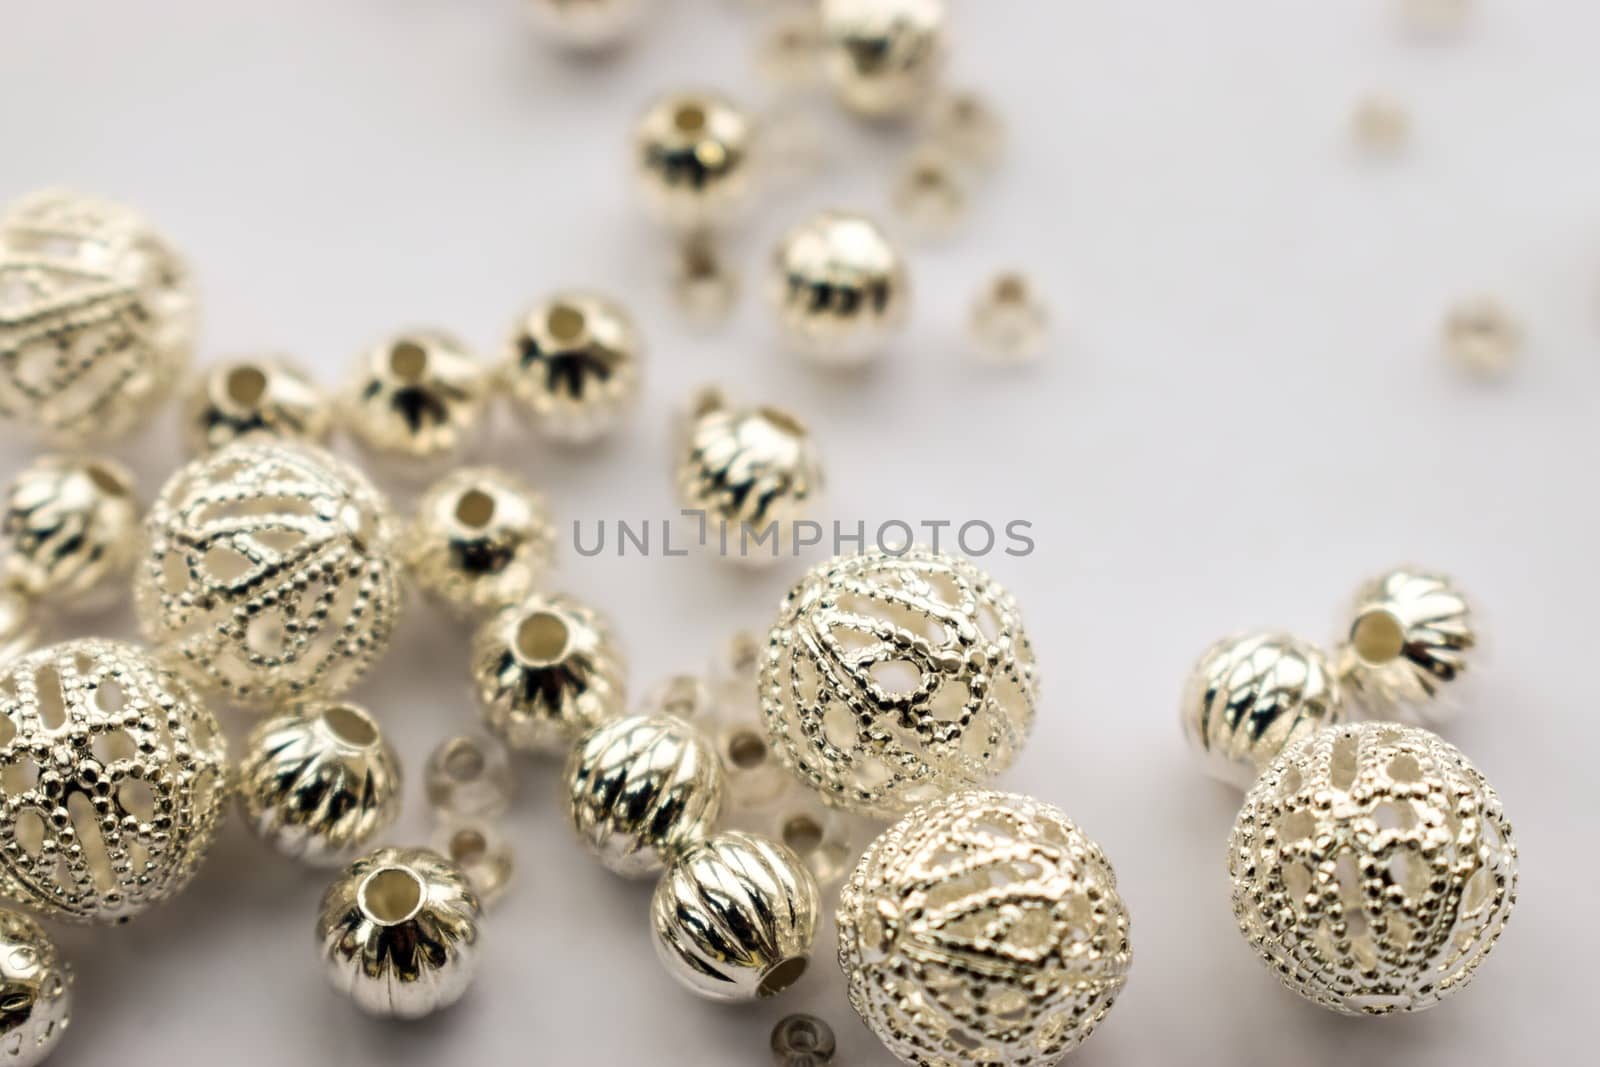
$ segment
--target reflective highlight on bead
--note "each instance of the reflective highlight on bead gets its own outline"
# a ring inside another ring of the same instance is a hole
[[[461,341],[438,330],[414,330],[388,337],[362,354],[340,400],[343,424],[369,461],[398,476],[428,478],[470,456],[483,435],[492,381],[491,368],[477,360]]]
[[[945,54],[945,10],[942,0],[822,0],[821,12],[826,74],[838,100],[849,110],[868,118],[890,118],[909,114],[928,99],[942,71]]]
[[[51,608],[84,611],[100,610],[118,599],[139,552],[138,531],[141,507],[135,495],[133,475],[121,464],[108,458],[49,453],[34,459],[7,487],[0,524],[0,581]]]
[[[202,455],[254,435],[324,445],[330,437],[334,420],[333,404],[298,366],[284,358],[274,356],[261,359],[235,361],[212,366],[194,378],[183,400],[183,436],[189,455]]]
[[[469,617],[523,599],[542,583],[553,565],[556,541],[555,527],[544,499],[520,477],[498,468],[478,467],[455,471],[431,487],[418,502],[415,518],[401,537],[401,554],[414,579],[424,592],[458,616]]]
[[[56,1048],[72,1019],[74,973],[71,965],[64,960],[44,929],[27,916],[7,908],[0,908],[0,989],[5,993],[0,1005],[0,1062],[7,1067],[35,1067],[45,1061]]]

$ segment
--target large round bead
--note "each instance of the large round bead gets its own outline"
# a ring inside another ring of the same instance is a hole
[[[797,982],[807,970],[814,940],[820,894],[812,875],[789,849],[756,835],[731,830],[692,845],[674,862],[658,884],[652,900],[652,919],[658,956],[672,976],[690,990],[711,1000],[748,1001],[773,997]]]
[[[782,238],[774,255],[770,293],[781,333],[788,345],[820,364],[840,366],[862,365],[877,356],[903,327],[908,314],[911,295],[909,278],[903,257],[874,222],[859,215],[826,211],[789,230]]]
[[[340,402],[344,425],[368,460],[397,475],[426,478],[455,467],[472,452],[485,431],[493,378],[491,368],[477,359],[460,340],[437,330],[417,330],[391,336],[361,354]]]
[[[122,437],[146,421],[163,404],[192,354],[197,323],[195,295],[189,273],[177,253],[138,213],[122,205],[53,189],[25,197],[0,214],[0,417],[17,422],[33,434],[55,444],[78,446]]]
[[[418,1018],[457,1002],[469,989],[478,964],[480,904],[461,869],[430,849],[382,848],[357,860],[336,879],[323,896],[315,933],[330,982],[365,1011],[381,1017]]]
[[[1427,730],[1390,723],[1367,722],[1326,729],[1284,752],[1249,790],[1229,845],[1234,911],[1243,934],[1287,987],[1319,1005],[1344,1013],[1380,1014],[1426,1009],[1467,984],[1499,936],[1516,897],[1516,850],[1497,794],[1460,752]]]
[[[402,555],[415,580],[425,593],[458,615],[469,616],[524,599],[542,582],[552,566],[557,538],[550,514],[542,497],[518,476],[493,467],[460,469],[433,485],[419,501],[416,516],[402,537]]]
[[[945,12],[943,0],[821,0],[821,16],[825,72],[839,101],[852,111],[869,118],[895,117],[914,111],[932,100],[945,56]]]
[[[786,598],[771,632],[761,680],[762,704],[771,745],[779,758],[832,804],[887,818],[950,791],[983,783],[1009,766],[1025,740],[1033,720],[1037,691],[1034,656],[1012,596],[965,559],[917,549],[898,556],[879,551],[832,560],[813,569]]]
[[[337,866],[347,862],[393,822],[401,810],[401,773],[397,756],[368,712],[351,704],[310,702],[260,724],[251,732],[239,770],[240,805],[251,829],[278,852],[312,866]]]
[[[724,782],[718,755],[712,744],[690,725],[669,715],[629,717],[609,723],[582,738],[569,757],[565,777],[571,821],[578,835],[607,868],[626,877],[642,877],[659,872],[688,845],[705,837],[717,819],[723,799]]]
[[[1132,966],[1128,912],[1118,892],[1114,871],[1101,849],[1056,808],[1026,797],[990,791],[967,791],[916,810],[880,836],[868,849],[842,891],[838,910],[839,958],[854,1009],[897,1058],[919,1067],[939,1067],[951,1063],[988,1063],[1030,1067],[1050,1065],[1085,1040],[1110,1010]]]
[[[131,472],[113,460],[75,455],[41,455],[15,477],[6,494],[0,525],[0,569],[7,583],[51,607],[90,610],[102,607],[127,588],[123,583],[138,554],[140,509]]]
[[[47,1060],[71,1022],[73,971],[42,927],[26,915],[0,907],[0,1029],[0,1062],[7,1067],[33,1067]]]
[[[135,574],[135,599],[145,637],[170,651],[178,668],[197,683],[251,706],[279,705],[303,698],[337,696],[355,683],[386,648],[402,604],[395,529],[384,499],[358,471],[313,446],[245,441],[191,462],[170,479],[146,518],[147,555]]]
[[[1400,568],[1379,576],[1361,587],[1351,611],[1348,635],[1338,650],[1338,669],[1352,701],[1373,718],[1433,723],[1447,718],[1460,708],[1460,695],[1479,637],[1473,611],[1466,597],[1448,577],[1412,568]]]
[[[274,356],[216,364],[194,377],[183,398],[182,429],[185,446],[191,455],[202,455],[253,435],[323,445],[331,434],[334,416],[333,404],[299,367],[284,358]]]
[[[71,921],[121,922],[176,894],[188,883],[210,845],[228,789],[225,744],[214,716],[185,684],[142,649],[120,642],[83,638],[33,652],[0,674],[0,893],[48,916]]]
[[[1343,720],[1343,708],[1337,678],[1323,653],[1315,645],[1282,633],[1250,633],[1223,639],[1206,652],[1193,671],[1179,706],[1184,735],[1208,774],[1246,789],[1280,752],[1319,729]]]
[[[672,93],[655,101],[640,120],[634,134],[634,151],[640,189],[647,207],[659,222],[686,230],[724,225],[736,219],[749,199],[752,184],[750,152],[755,133],[750,117],[733,102],[715,92]]]
[[[591,293],[560,293],[533,306],[516,320],[507,343],[502,376],[517,413],[533,430],[548,439],[565,444],[585,444],[610,433],[639,401],[644,344],[630,315],[616,302]]]

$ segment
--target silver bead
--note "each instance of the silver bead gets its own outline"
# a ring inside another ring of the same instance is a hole
[[[455,735],[436,746],[429,756],[425,771],[425,786],[429,802],[437,815],[477,819],[495,818],[509,810],[515,797],[516,781],[506,748],[499,742],[485,735]]]
[[[1499,799],[1480,773],[1457,750],[1426,730],[1389,723],[1357,723],[1321,731],[1280,755],[1248,793],[1229,842],[1234,909],[1241,931],[1286,987],[1322,1006],[1347,1014],[1383,1014],[1429,1008],[1468,983],[1495,942],[1515,901],[1517,854]]]
[[[770,1046],[775,1067],[824,1067],[833,1062],[837,1051],[836,1037],[831,1027],[821,1019],[807,1014],[794,1014],[781,1019],[774,1027],[770,1037]]]
[[[424,479],[456,466],[471,454],[484,434],[493,378],[491,368],[477,359],[459,340],[443,332],[422,330],[393,335],[363,353],[341,399],[343,424],[369,460],[400,476]]]
[[[457,1002],[469,989],[478,964],[481,905],[460,868],[429,849],[383,848],[357,860],[334,881],[322,899],[316,934],[329,981],[363,1010],[382,1017],[419,1018]]]
[[[752,148],[755,127],[749,115],[731,100],[714,92],[670,93],[653,102],[639,121],[634,131],[634,157],[640,191],[647,209],[661,223],[684,230],[724,226],[738,219],[748,205],[752,189]]]
[[[839,557],[813,569],[789,594],[772,629],[760,685],[768,738],[779,760],[832,804],[886,819],[952,790],[982,784],[1008,767],[1024,743],[1033,720],[1037,691],[1035,659],[1012,596],[966,559],[915,549],[898,556],[877,550],[859,556]]]
[[[644,345],[630,316],[618,305],[604,297],[582,293],[563,293],[534,306],[517,321],[509,339],[502,376],[518,412],[535,431],[550,440],[571,444],[589,443],[612,431],[638,402]]]
[[[942,71],[945,55],[945,12],[942,0],[822,0],[821,9],[825,73],[839,101],[851,111],[868,118],[898,117],[913,111],[930,99]]]
[[[1043,299],[1024,274],[1009,271],[998,274],[983,285],[975,296],[970,315],[970,332],[980,354],[989,362],[1004,365],[1022,364],[1036,357],[1043,349],[1049,333],[1050,315]]]
[[[1025,797],[985,791],[959,793],[912,812],[872,843],[843,890],[838,910],[839,962],[847,978],[851,1005],[889,1050],[904,1063],[925,1067],[975,1063],[1041,1067],[1051,1064],[1084,1041],[1110,1011],[1131,967],[1128,912],[1119,894],[1113,869],[1101,849],[1055,807]]]
[[[39,633],[31,598],[11,584],[0,582],[0,669],[4,669],[36,646]]]
[[[863,364],[878,356],[903,327],[908,313],[911,291],[903,257],[873,222],[858,215],[827,211],[788,231],[775,252],[771,293],[779,325],[788,344],[821,364],[846,366]]]
[[[334,698],[354,684],[386,649],[402,605],[395,530],[384,499],[359,471],[310,445],[256,441],[239,443],[183,466],[168,482],[145,519],[146,558],[134,575],[135,602],[146,639],[172,653],[177,667],[193,681],[250,706],[278,705],[313,697]]]
[[[524,6],[543,35],[562,47],[580,52],[596,52],[615,47],[633,31],[647,5],[646,0],[524,0]]]
[[[6,802],[0,816],[0,893],[50,917],[77,922],[121,923],[184,889],[209,848],[228,793],[225,742],[213,715],[181,680],[140,648],[120,642],[82,638],[31,653],[0,674],[0,790]]]
[[[194,377],[183,401],[183,439],[191,457],[211,452],[245,438],[259,435],[273,439],[301,441],[317,445],[327,444],[334,422],[333,404],[299,367],[284,358],[276,356],[217,364]]]
[[[461,870],[484,909],[492,908],[505,893],[515,873],[515,862],[513,850],[502,834],[490,823],[480,818],[452,816],[442,821],[434,834],[433,847]]]
[[[402,537],[401,553],[419,587],[428,595],[463,618],[521,600],[543,582],[553,563],[557,535],[545,501],[522,478],[501,469],[481,467],[459,470],[436,483],[419,500],[416,516]]]
[[[0,529],[0,579],[50,607],[90,612],[114,604],[127,587],[122,584],[138,555],[140,507],[135,495],[133,475],[119,463],[109,458],[54,454],[37,457],[8,487]]]
[[[195,293],[188,271],[175,250],[135,211],[122,205],[56,189],[19,199],[0,216],[0,415],[52,444],[77,447],[120,438],[142,425],[163,403],[191,358],[197,324]]]
[[[690,846],[667,871],[656,888],[652,903],[652,920],[658,957],[676,980],[700,996],[720,1001],[749,1001],[776,996],[797,982],[807,969],[813,948],[820,894],[812,876],[788,849],[755,835],[727,831]]]
[[[309,703],[260,724],[251,732],[239,770],[240,808],[253,832],[280,853],[311,866],[340,866],[348,862],[394,822],[401,809],[401,775],[398,757],[366,710],[346,703]]]
[[[7,1067],[36,1067],[48,1058],[71,1023],[73,968],[64,960],[43,928],[24,914],[0,907],[0,990],[4,990],[0,1007],[0,1061]]]
[[[693,726],[668,716],[635,716],[608,723],[579,740],[568,759],[565,780],[569,818],[578,836],[610,871],[634,878],[656,874],[686,848],[707,836],[720,813],[725,785],[714,747]]]
[[[625,662],[608,624],[596,612],[563,595],[536,595],[520,604],[507,607],[485,622],[476,635],[472,652],[473,676],[483,717],[490,730],[518,751],[558,753],[581,735],[622,714],[625,703]]]
[[[1247,789],[1277,754],[1323,727],[1340,722],[1345,717],[1337,677],[1320,648],[1283,633],[1252,633],[1228,637],[1211,647],[1192,671],[1179,708],[1186,741],[1210,776]]]
[[[1372,718],[1410,720],[1430,724],[1446,719],[1461,708],[1461,688],[1470,670],[1479,638],[1472,607],[1450,578],[1415,568],[1398,568],[1365,583],[1357,593],[1346,638],[1337,652],[1337,666],[1348,697]]]

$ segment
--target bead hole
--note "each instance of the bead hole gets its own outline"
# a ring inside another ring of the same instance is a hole
[[[475,829],[461,829],[451,836],[449,845],[452,860],[459,865],[466,865],[481,859],[487,851],[488,843],[483,833]]]
[[[701,132],[705,129],[707,122],[707,115],[704,107],[693,103],[688,103],[677,106],[673,114],[673,122],[676,129],[684,134],[696,134]]]
[[[558,303],[547,312],[546,325],[550,333],[557,341],[565,343],[573,342],[583,336],[587,325],[586,317],[580,309],[564,303]]]
[[[405,921],[415,914],[421,904],[424,888],[421,880],[411,869],[391,867],[377,870],[362,883],[358,896],[363,911],[376,922],[386,925],[394,925]]]
[[[566,623],[556,614],[540,611],[523,618],[516,633],[516,647],[524,659],[536,664],[550,664],[560,659],[567,647],[570,635]]]
[[[815,853],[822,843],[824,835],[823,827],[811,816],[802,814],[790,818],[783,824],[781,836],[784,844],[803,858]]]
[[[477,489],[470,489],[459,497],[455,511],[456,519],[465,526],[476,529],[481,529],[489,525],[495,516],[496,506],[494,498],[484,491]]]
[[[746,730],[735,733],[730,739],[728,745],[728,757],[735,767],[742,770],[749,770],[760,766],[766,761],[768,750],[765,740],[754,732]]]
[[[1391,613],[1381,610],[1372,610],[1364,613],[1357,618],[1352,628],[1352,642],[1358,656],[1365,662],[1372,665],[1391,663],[1403,653],[1405,646],[1405,633],[1401,622]]]
[[[353,705],[339,704],[331,707],[323,712],[322,719],[328,730],[338,741],[356,748],[367,748],[376,743],[379,737],[377,725],[367,713]]]
[[[395,343],[389,351],[389,364],[392,372],[400,380],[409,383],[415,383],[421,380],[427,371],[429,360],[427,350],[420,344],[414,341],[406,340]]]
[[[265,394],[268,382],[266,374],[258,367],[251,365],[241,365],[230,370],[226,375],[224,387],[227,398],[236,405],[247,408],[257,405]]]
[[[794,957],[782,961],[770,968],[763,976],[757,991],[759,997],[764,999],[775,996],[791,987],[805,974],[809,960],[805,957]]]
[[[465,739],[457,739],[448,747],[444,760],[444,767],[449,776],[458,783],[469,783],[477,780],[484,772],[486,765],[484,754],[472,741]]]

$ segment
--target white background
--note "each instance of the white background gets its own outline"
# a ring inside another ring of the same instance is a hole
[[[738,249],[750,296],[728,330],[697,334],[676,317],[663,282],[667,245],[636,212],[624,167],[627,124],[651,93],[705,83],[757,99],[753,16],[720,0],[676,0],[616,63],[576,65],[537,45],[512,0],[53,0],[7,4],[0,18],[0,196],[62,182],[140,204],[190,254],[205,290],[204,360],[282,348],[334,381],[356,350],[392,327],[439,323],[492,352],[517,306],[558,285],[595,285],[626,298],[651,338],[648,402],[617,440],[592,453],[560,453],[504,428],[499,454],[546,490],[563,520],[661,517],[673,506],[664,453],[673,406],[706,379],[791,406],[817,428],[841,518],[1033,520],[1038,552],[986,563],[1021,599],[1046,676],[1037,733],[1005,784],[1060,804],[1107,848],[1132,911],[1136,962],[1124,998],[1073,1062],[1088,1065],[1570,1062],[1592,1026],[1596,934],[1595,497],[1600,325],[1600,8],[1580,0],[1486,0],[1466,35],[1433,44],[1404,37],[1385,0],[956,0],[953,80],[985,90],[1013,120],[1013,150],[957,238],[913,249],[917,309],[891,360],[857,379],[821,375],[777,350],[753,271],[782,223],[816,205],[885,208],[889,169],[908,141],[829,118],[835,169],[754,215]],[[1175,723],[1174,700],[1194,655],[1225,631],[1265,623],[1327,638],[1358,579],[1404,560],[1455,572],[1482,604],[1495,649],[1468,714],[1448,731],[1499,787],[1523,854],[1520,904],[1503,941],[1470,990],[1424,1016],[1346,1020],[1300,1003],[1256,963],[1229,915],[1222,849],[1238,797],[1192,772]],[[124,929],[60,931],[79,972],[77,1017],[56,1067],[163,1064],[760,1064],[770,1024],[787,1010],[811,1009],[837,1027],[846,1064],[889,1062],[847,1007],[826,936],[814,974],[782,1002],[743,1010],[702,1004],[668,983],[646,937],[647,885],[622,884],[583,856],[561,823],[551,764],[530,765],[512,826],[522,881],[490,920],[478,988],[459,1008],[418,1026],[368,1022],[327,989],[310,931],[324,877],[291,869],[232,825],[189,894]],[[610,612],[627,642],[636,692],[667,673],[699,665],[736,626],[764,626],[798,566],[753,578],[707,559],[587,559],[567,551],[558,582]],[[402,839],[424,830],[418,769],[432,743],[471,720],[462,633],[420,606],[375,677],[355,695],[378,711],[413,769]],[[981,276],[1006,264],[1026,269],[1050,295],[1060,328],[1044,362],[1015,375],[978,369],[965,351],[964,308]],[[1451,300],[1481,290],[1503,296],[1529,328],[1525,363],[1501,385],[1464,381],[1437,354],[1438,322]],[[1413,110],[1416,143],[1404,159],[1375,165],[1352,154],[1346,121],[1358,94],[1388,88]],[[150,493],[177,458],[170,416],[130,453]],[[3,469],[22,463],[25,446],[7,441]]]

